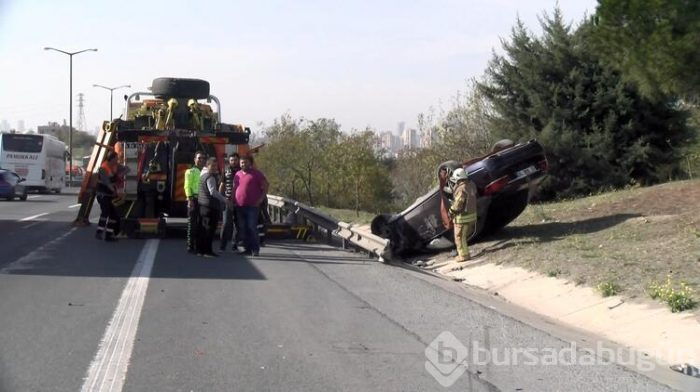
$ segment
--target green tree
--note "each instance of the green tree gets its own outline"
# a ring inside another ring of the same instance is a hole
[[[295,152],[301,148],[298,136],[299,130],[299,122],[286,113],[274,120],[273,124],[265,129],[264,138],[266,145],[261,150],[257,157],[256,162],[258,166],[264,171],[270,183],[270,193],[284,195],[296,199],[300,181],[296,173],[289,164],[295,157]]]
[[[351,135],[343,134],[336,120],[323,118],[315,120],[294,119],[288,114],[284,114],[265,130],[266,145],[258,155],[258,164],[266,173],[271,184],[270,193],[283,195],[315,206],[320,202],[329,207],[338,208],[352,208],[356,210],[375,210],[383,208],[391,201],[391,183],[387,167],[382,162],[374,148],[376,144],[374,133],[369,130]]]
[[[305,121],[306,126],[302,129],[302,135],[305,141],[308,152],[302,158],[305,162],[305,167],[307,171],[309,184],[309,191],[313,192],[308,201],[312,204],[323,200],[326,206],[333,207],[334,179],[333,177],[334,173],[335,157],[332,148],[338,144],[341,136],[340,125],[333,119],[321,118],[316,120]]]
[[[336,170],[337,176],[345,186],[343,192],[337,195],[353,208],[359,217],[359,211],[372,211],[376,212],[384,210],[391,200],[391,182],[388,171],[381,161],[375,148],[376,144],[376,135],[370,130],[367,130],[344,137],[336,150]]]
[[[663,95],[673,95],[686,98],[697,98],[700,87],[700,49],[700,2],[693,0],[599,0],[594,19],[596,25],[594,29],[596,49],[602,54],[602,58],[617,66],[631,80],[635,81],[646,95],[656,97]]]
[[[678,173],[679,154],[675,148],[689,138],[685,113],[672,108],[662,99],[644,98],[633,85],[624,81],[617,70],[602,63],[589,43],[589,24],[574,31],[565,21],[557,8],[551,17],[545,14],[541,20],[543,35],[537,38],[528,32],[519,19],[514,27],[510,39],[503,42],[504,55],[494,55],[486,72],[486,78],[478,86],[493,105],[492,126],[503,137],[519,140],[537,138],[545,147],[550,165],[550,174],[541,187],[543,198],[583,194],[608,187],[618,187],[633,182],[645,184],[669,179]]]

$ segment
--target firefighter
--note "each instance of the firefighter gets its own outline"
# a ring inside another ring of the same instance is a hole
[[[98,170],[97,178],[96,197],[101,209],[101,212],[97,228],[96,237],[98,239],[111,242],[116,241],[115,235],[115,231],[119,226],[119,219],[113,201],[117,195],[116,180],[117,182],[118,160],[118,155],[114,152],[109,152]]]
[[[197,253],[196,245],[198,236],[198,232],[200,223],[199,214],[198,196],[201,171],[206,161],[206,156],[203,152],[199,151],[195,153],[194,164],[190,169],[186,170],[185,175],[184,188],[187,201],[188,212],[187,233],[187,251],[193,254]]]
[[[449,181],[453,191],[453,202],[449,209],[449,214],[454,226],[454,239],[458,254],[455,261],[462,262],[469,260],[468,239],[475,232],[477,216],[476,212],[477,202],[477,190],[476,186],[473,182],[468,180],[468,172],[462,168],[457,168],[452,174]]]

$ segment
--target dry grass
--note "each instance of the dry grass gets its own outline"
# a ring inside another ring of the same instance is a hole
[[[490,262],[516,265],[552,276],[567,279],[578,285],[583,284],[594,287],[603,282],[614,282],[622,295],[628,298],[649,298],[647,291],[651,283],[665,281],[670,273],[675,281],[685,281],[697,293],[700,288],[700,180],[667,183],[653,187],[627,189],[569,201],[529,206],[519,218],[494,236],[483,239],[472,247],[472,252],[487,257]]]

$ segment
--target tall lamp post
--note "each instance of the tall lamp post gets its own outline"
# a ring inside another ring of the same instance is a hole
[[[112,121],[113,119],[113,114],[112,110],[113,106],[113,91],[122,88],[131,88],[131,85],[123,85],[116,87],[108,87],[101,85],[97,84],[93,84],[93,87],[97,87],[105,89],[110,91],[110,115],[109,120]]]
[[[69,52],[58,49],[51,47],[45,47],[44,50],[51,50],[59,52],[68,55],[70,59],[69,88],[69,153],[70,157],[69,166],[69,186],[72,186],[72,162],[73,158],[72,147],[72,98],[72,62],[73,56],[84,52],[91,51],[95,51],[99,50],[95,48],[81,50],[74,52]]]

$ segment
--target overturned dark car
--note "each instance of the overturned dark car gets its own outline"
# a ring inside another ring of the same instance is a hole
[[[467,169],[469,179],[475,183],[478,190],[476,229],[469,241],[495,232],[508,224],[520,215],[527,205],[547,171],[548,164],[542,146],[535,140],[517,144],[506,139],[497,143],[488,155],[463,162],[449,161],[442,163],[437,170],[439,185],[417,200],[402,212],[394,215],[382,214],[374,218],[371,224],[372,233],[381,237],[389,239],[392,253],[398,257],[431,249],[443,249],[453,246],[452,227],[446,212],[452,202],[452,193],[446,181],[453,170],[460,167]]]

